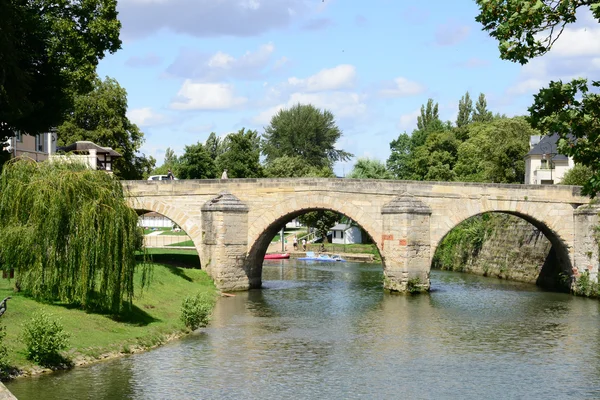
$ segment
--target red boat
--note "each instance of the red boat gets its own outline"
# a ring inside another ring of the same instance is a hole
[[[289,259],[290,255],[291,254],[285,253],[275,253],[271,254],[266,254],[264,257],[264,259]]]

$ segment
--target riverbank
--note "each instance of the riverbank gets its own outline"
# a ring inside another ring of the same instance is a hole
[[[199,292],[211,293],[217,296],[217,291],[212,281],[204,271],[163,264],[154,264],[150,285],[142,290],[139,285],[140,279],[136,279],[135,298],[130,311],[125,312],[116,319],[101,314],[89,313],[67,304],[47,304],[38,302],[22,294],[13,292],[14,281],[6,279],[0,279],[0,298],[11,296],[5,313],[0,319],[0,323],[6,328],[6,336],[2,342],[8,347],[8,362],[14,368],[11,377],[33,375],[50,371],[50,369],[40,367],[26,359],[25,347],[21,340],[22,326],[36,312],[42,310],[59,319],[65,331],[71,335],[69,349],[64,355],[75,365],[82,365],[146,350],[187,334],[188,330],[180,320],[181,305],[184,298]]]

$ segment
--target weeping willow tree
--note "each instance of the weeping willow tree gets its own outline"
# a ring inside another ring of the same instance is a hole
[[[5,164],[0,177],[0,260],[3,269],[15,268],[18,287],[38,299],[79,304],[86,309],[97,308],[119,313],[125,300],[131,304],[134,293],[134,273],[136,266],[135,253],[139,243],[136,212],[126,204],[122,186],[118,181],[104,172],[91,170],[78,163],[37,163],[26,158]],[[146,284],[148,266],[143,263],[142,284]]]

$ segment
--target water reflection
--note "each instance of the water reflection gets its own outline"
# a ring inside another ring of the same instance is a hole
[[[308,264],[292,260],[265,263],[263,268],[264,288],[220,299],[215,309],[211,325],[184,339],[151,352],[51,376],[17,381],[8,385],[20,399],[107,398],[157,399],[310,398],[346,399],[351,398],[598,398],[600,385],[600,309],[598,301],[545,292],[529,285],[455,273],[432,272],[432,293],[418,296],[393,295],[382,291],[382,266],[362,264]]]

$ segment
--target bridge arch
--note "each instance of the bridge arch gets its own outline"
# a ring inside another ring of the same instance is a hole
[[[131,207],[139,213],[144,212],[155,212],[168,218],[180,227],[190,236],[200,257],[202,249],[201,242],[200,227],[195,223],[195,219],[180,208],[155,199],[140,199],[130,197],[128,199],[130,207]]]
[[[571,248],[563,235],[569,235],[571,226],[568,221],[563,221],[563,226],[554,222],[550,223],[539,218],[539,212],[535,217],[522,211],[518,211],[507,209],[490,208],[488,210],[475,213],[464,212],[448,216],[452,223],[443,224],[444,228],[435,232],[432,229],[431,246],[431,255],[433,264],[433,258],[438,247],[446,236],[461,223],[471,218],[486,214],[498,213],[512,215],[526,221],[539,230],[550,242],[552,246],[549,254],[552,265],[545,265],[538,278],[538,283],[542,286],[555,289],[556,281],[554,274],[563,273],[569,276],[573,275],[574,271],[571,254]],[[555,266],[558,268],[553,271],[549,270]]]
[[[285,223],[308,212],[325,210],[339,213],[351,219],[359,225],[372,240],[381,255],[383,253],[378,240],[381,230],[377,223],[381,224],[381,216],[371,215],[364,210],[347,203],[342,204],[329,196],[306,196],[302,199],[296,198],[278,209],[276,214],[270,210],[257,215],[249,228],[248,256],[247,254],[248,265],[247,269],[251,287],[260,287],[262,280],[262,266],[265,254],[272,239]]]

